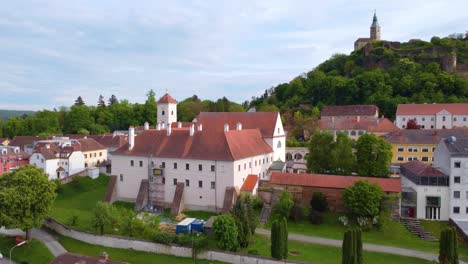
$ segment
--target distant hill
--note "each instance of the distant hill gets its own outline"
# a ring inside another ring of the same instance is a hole
[[[4,121],[11,117],[20,117],[24,115],[32,115],[36,112],[32,111],[22,110],[4,110],[0,109],[0,120],[2,120]]]

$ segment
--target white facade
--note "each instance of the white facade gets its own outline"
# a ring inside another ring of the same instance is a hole
[[[274,152],[274,156],[273,157],[274,161],[280,160],[282,161],[286,161],[286,136],[283,127],[280,115],[278,113],[278,115],[275,126],[273,137],[269,138],[264,138],[265,142],[272,148]]]
[[[177,182],[185,182],[183,198],[185,208],[193,210],[209,210],[214,211],[223,207],[224,198],[226,187],[234,186],[238,191],[249,174],[253,174],[258,175],[261,180],[267,177],[267,171],[271,164],[273,157],[273,153],[268,154],[261,155],[235,161],[198,160],[192,159],[160,158],[151,158],[139,156],[113,155],[113,159],[112,174],[118,176],[117,187],[117,198],[125,200],[135,201],[140,187],[141,180],[149,178],[148,162],[150,162],[150,166],[163,169],[165,204],[170,205],[173,200]]]
[[[84,170],[84,154],[80,151],[74,151],[70,156],[66,157],[58,157],[54,159],[47,159],[40,153],[33,153],[30,158],[30,164],[34,165],[42,169],[48,175],[50,180],[64,178],[71,175],[78,173]],[[65,170],[60,172],[56,172],[60,166]]]
[[[106,149],[100,149],[98,150],[89,151],[85,151],[83,152],[84,158],[84,167],[96,167],[98,163],[101,163],[106,161],[108,157],[108,150]]]
[[[433,115],[396,115],[395,123],[398,128],[402,129],[406,128],[407,122],[413,118],[419,126],[420,125],[422,129],[450,129],[454,127],[468,127],[468,113],[464,115],[455,115],[445,110],[443,110]]]
[[[166,124],[166,125],[177,122],[177,104],[173,103],[160,103],[158,104],[157,117],[157,122]]]

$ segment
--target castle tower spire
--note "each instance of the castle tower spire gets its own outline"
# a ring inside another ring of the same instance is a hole
[[[374,13],[373,20],[372,24],[370,28],[370,37],[371,41],[380,40],[380,28],[376,14],[376,12],[374,9]]]

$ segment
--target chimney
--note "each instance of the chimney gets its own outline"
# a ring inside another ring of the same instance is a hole
[[[132,149],[134,146],[135,132],[135,128],[132,126],[129,127],[129,133],[128,131],[129,136],[129,140],[128,138],[129,144],[129,150],[133,150]]]
[[[198,127],[198,131],[200,131],[201,132],[203,128],[202,124],[199,124]]]
[[[190,127],[190,136],[193,136],[195,132],[195,125],[192,123]]]
[[[239,121],[236,125],[236,130],[242,130],[242,125]]]
[[[157,126],[157,130],[161,130],[161,123],[158,123]]]
[[[150,123],[146,122],[144,124],[144,130],[149,130],[149,124]]]
[[[171,134],[172,128],[170,124],[169,124],[167,128],[167,136],[170,136]]]
[[[107,263],[108,258],[109,260],[109,256],[106,252],[102,252],[99,260],[99,263]]]
[[[358,124],[360,121],[360,116],[358,116],[356,118]]]
[[[178,128],[182,128],[182,122],[178,121],[180,122],[177,122],[177,126]]]
[[[229,130],[229,126],[226,122],[224,125],[224,132],[228,132]]]

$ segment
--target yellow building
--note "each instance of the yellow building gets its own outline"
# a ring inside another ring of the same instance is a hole
[[[434,152],[439,141],[443,138],[447,138],[451,136],[460,137],[468,137],[468,128],[459,128],[457,129],[443,129],[431,130],[409,129],[404,129],[384,136],[382,137],[392,144],[392,154],[393,152],[392,162],[393,166],[415,160],[417,160],[430,165],[434,162]]]
[[[99,143],[95,140],[91,138],[86,138],[86,137],[81,139],[77,139],[81,146],[81,150],[84,156],[85,166],[86,167],[95,167],[100,164],[106,161],[107,159],[107,148]]]

